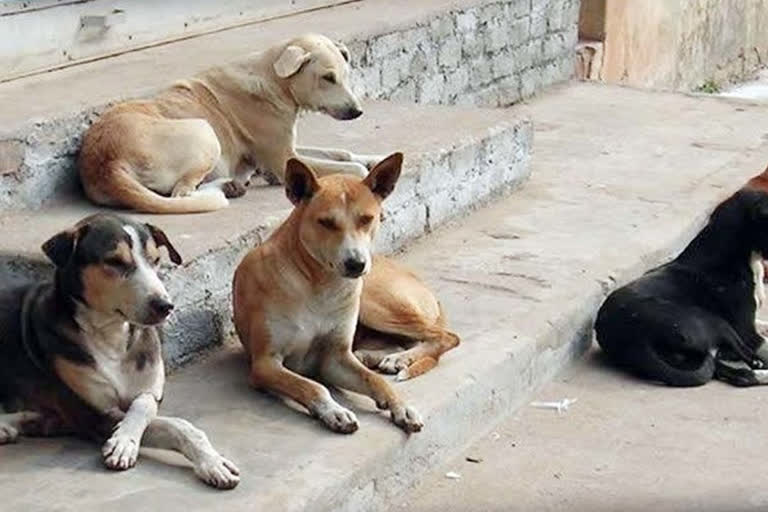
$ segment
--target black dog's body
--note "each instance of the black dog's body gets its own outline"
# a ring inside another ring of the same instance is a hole
[[[741,190],[724,202],[714,211],[708,224],[675,260],[651,271],[635,281],[611,293],[598,312],[595,328],[598,343],[611,359],[647,378],[678,386],[702,385],[716,376],[738,385],[762,384],[765,379],[761,374],[766,352],[765,341],[755,328],[756,314],[762,289],[762,259],[768,248],[768,194],[753,190]]]

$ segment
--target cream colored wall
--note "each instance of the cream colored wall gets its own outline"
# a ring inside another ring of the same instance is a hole
[[[691,89],[712,79],[719,84],[746,78],[762,63],[768,64],[768,0],[606,0],[605,23],[606,33],[601,78],[608,82],[656,88]]]

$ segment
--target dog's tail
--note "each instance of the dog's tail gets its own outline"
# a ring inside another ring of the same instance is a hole
[[[640,370],[649,377],[676,387],[690,387],[703,385],[712,380],[715,372],[715,360],[713,354],[707,352],[684,358],[684,362],[672,360],[646,339],[635,347],[635,361]]]
[[[228,206],[228,201],[221,189],[213,188],[195,191],[188,197],[166,197],[156,193],[142,184],[125,169],[121,163],[113,161],[112,168],[108,173],[111,187],[110,199],[116,202],[119,206],[128,207],[143,213],[171,214],[186,213],[198,213],[214,211]],[[86,193],[94,202],[105,203],[88,191],[90,187],[86,186]]]

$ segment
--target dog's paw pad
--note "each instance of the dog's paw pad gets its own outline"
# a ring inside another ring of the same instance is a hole
[[[393,422],[405,431],[410,433],[413,432],[418,432],[422,430],[424,423],[420,415],[413,407],[407,406],[400,406],[391,410],[391,413]]]
[[[0,445],[2,445],[16,442],[18,438],[19,434],[18,430],[12,426],[4,423],[0,423]]]
[[[104,445],[102,449],[103,460],[106,467],[109,469],[121,471],[131,468],[135,465],[138,457],[139,449],[139,443],[134,439],[128,436],[120,435],[113,435]]]
[[[333,431],[347,434],[355,432],[359,426],[356,416],[353,412],[336,404],[327,407],[314,413],[321,421]]]
[[[207,484],[218,489],[233,489],[240,483],[240,471],[232,462],[218,454],[213,454],[206,458],[195,468],[195,472],[198,477]]]

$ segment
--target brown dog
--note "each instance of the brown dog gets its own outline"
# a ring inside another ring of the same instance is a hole
[[[346,173],[363,176],[379,158],[330,149],[295,147],[296,123],[300,111],[322,112],[340,120],[354,119],[362,114],[359,102],[349,87],[349,50],[321,35],[308,34],[277,45],[233,63],[221,66],[176,84],[150,100],[121,103],[105,112],[85,135],[79,161],[81,179],[87,196],[98,204],[127,207],[150,213],[189,213],[215,210],[227,206],[227,198],[245,194],[245,186],[256,168],[281,179],[288,159],[299,156],[321,174]],[[216,179],[198,189],[199,184]]]
[[[313,171],[295,158],[288,161],[285,183],[287,196],[295,206],[290,216],[265,243],[251,251],[240,264],[234,276],[233,293],[235,327],[250,360],[250,382],[255,387],[273,391],[295,400],[334,431],[348,433],[356,431],[359,425],[354,414],[334,401],[326,388],[308,376],[316,376],[330,384],[370,396],[381,409],[389,409],[394,423],[409,432],[419,431],[423,424],[419,414],[400,399],[384,378],[365,367],[352,353],[352,343],[358,319],[363,282],[362,277],[372,268],[371,246],[378,227],[382,200],[392,192],[401,170],[402,154],[396,153],[377,164],[365,179],[336,175],[317,178]]]
[[[441,305],[429,288],[413,273],[396,262],[385,257],[375,256],[371,272],[365,276],[360,309],[359,325],[355,337],[355,354],[367,367],[388,373],[397,374],[397,380],[406,380],[423,374],[436,366],[442,354],[458,346],[460,342],[459,336],[445,328],[445,319]]]

